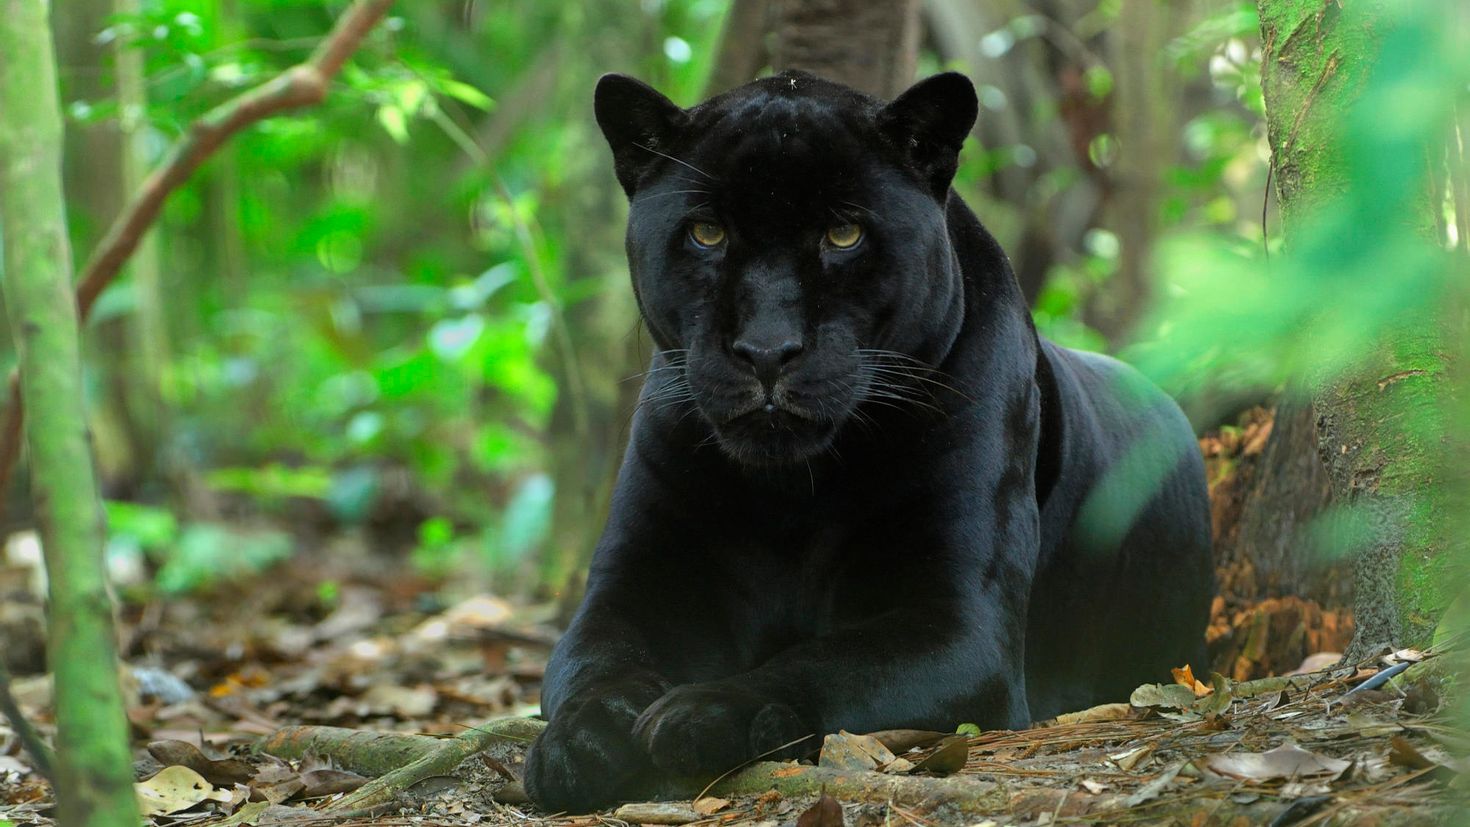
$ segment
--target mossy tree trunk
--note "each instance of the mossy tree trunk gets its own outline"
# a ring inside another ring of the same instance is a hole
[[[20,359],[22,391],[30,409],[26,434],[30,452],[33,497],[49,574],[49,660],[56,686],[58,823],[69,825],[137,825],[126,721],[117,679],[114,634],[102,558],[103,526],[83,412],[76,299],[71,287],[72,263],[65,222],[61,172],[62,127],[46,0],[3,0],[0,4],[0,223],[3,230],[5,300]]]
[[[1348,371],[1319,382],[1314,395],[1320,453],[1329,474],[1334,502],[1351,505],[1370,526],[1372,538],[1354,561],[1354,600],[1357,632],[1348,657],[1364,657],[1383,647],[1425,642],[1445,601],[1443,572],[1448,562],[1441,507],[1444,487],[1438,477],[1445,452],[1439,420],[1448,393],[1447,348],[1436,323],[1426,319],[1394,319],[1371,356]],[[1380,0],[1342,4],[1335,0],[1258,0],[1263,45],[1262,74],[1275,184],[1288,239],[1349,188],[1337,130],[1340,115],[1353,107],[1373,66],[1382,37],[1394,24],[1397,4]],[[1401,219],[1428,239],[1436,230],[1435,206],[1427,187],[1419,207]],[[1429,169],[1428,145],[1420,169]]]

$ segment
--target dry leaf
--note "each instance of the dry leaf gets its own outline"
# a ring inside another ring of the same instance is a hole
[[[1169,767],[1141,787],[1124,801],[1125,806],[1132,808],[1158,797],[1169,786],[1173,783],[1187,763],[1181,761]]]
[[[1234,700],[1230,682],[1221,673],[1211,673],[1211,686],[1208,692],[1198,698],[1193,707],[1194,711],[1207,716],[1217,716],[1227,711]]]
[[[145,816],[172,814],[189,808],[203,801],[210,800],[225,802],[232,800],[229,792],[215,789],[203,776],[185,766],[169,766],[149,779],[135,784],[135,792],[141,813]]]
[[[252,800],[265,801],[271,804],[278,804],[291,798],[303,790],[305,785],[300,778],[300,774],[284,764],[266,766],[261,769],[250,783],[252,794]]]
[[[301,792],[304,798],[316,798],[354,790],[366,783],[369,779],[356,773],[335,769],[323,768],[301,773],[300,780],[303,785]]]
[[[1096,706],[1083,710],[1059,715],[1044,725],[1055,726],[1071,725],[1126,720],[1132,715],[1132,705],[1125,703],[1110,703]]]
[[[1259,783],[1277,780],[1323,777],[1329,780],[1337,778],[1351,766],[1351,762],[1315,754],[1291,743],[1287,743],[1265,753],[1231,753],[1208,756],[1201,761],[1204,767],[1218,774],[1241,780]]]
[[[1185,710],[1190,708],[1196,699],[1193,689],[1180,685],[1145,684],[1135,689],[1130,698],[1130,705],[1137,707],[1160,707]]]
[[[914,770],[916,765],[912,762],[902,757],[897,757],[894,760],[883,765],[878,768],[881,772],[889,774],[905,774]]]
[[[248,825],[256,825],[272,805],[267,800],[245,804],[229,817],[213,824],[213,827],[244,827]]]
[[[1078,783],[1088,792],[1095,795],[1100,794],[1110,788],[1109,784],[1088,778],[1084,778]]]
[[[916,747],[926,747],[942,740],[952,733],[905,729],[895,729],[869,733],[868,736],[876,739],[896,755],[901,754]]]
[[[914,770],[933,772],[946,775],[958,772],[963,769],[968,759],[969,738],[957,735],[946,738],[936,750],[917,764]]]
[[[893,761],[896,756],[877,739],[870,736],[857,735],[842,730],[837,733],[825,736],[819,758],[819,766],[846,771],[870,770]]]
[[[708,816],[729,806],[731,802],[727,799],[709,796],[697,799],[693,803],[693,810],[701,816]]]
[[[839,802],[824,791],[816,803],[799,815],[796,823],[797,827],[845,827],[843,811]]]
[[[238,759],[211,759],[192,743],[176,740],[164,740],[148,743],[147,752],[163,766],[183,766],[193,770],[215,786],[222,786],[248,782],[256,771],[247,763]]]
[[[1108,759],[1125,771],[1132,771],[1154,752],[1154,744],[1145,744],[1145,745],[1121,752],[1109,755]]]
[[[1183,667],[1170,669],[1177,684],[1190,688],[1196,697],[1203,697],[1212,693],[1212,688],[1204,684],[1193,675],[1191,666],[1187,664]]]

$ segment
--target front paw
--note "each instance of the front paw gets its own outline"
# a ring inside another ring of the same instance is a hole
[[[547,812],[586,813],[636,794],[643,777],[652,769],[643,747],[633,739],[633,728],[640,712],[663,690],[661,686],[639,685],[610,688],[573,701],[555,715],[527,752],[522,782],[530,799]]]
[[[804,724],[794,708],[760,693],[728,685],[696,684],[674,688],[642,713],[633,731],[659,770],[680,775],[708,775],[728,771],[760,756],[775,760],[802,755],[815,745],[815,729]]]

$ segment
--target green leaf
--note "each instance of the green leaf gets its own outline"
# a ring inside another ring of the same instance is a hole
[[[956,734],[965,735],[972,737],[976,737],[982,734],[982,730],[977,724],[971,723],[961,723],[956,730]]]
[[[439,91],[466,104],[485,111],[491,110],[494,106],[494,101],[480,90],[466,83],[450,79],[442,79],[437,82]]]
[[[145,505],[118,501],[105,501],[104,506],[109,534],[113,536],[126,536],[136,542],[139,547],[150,549],[163,548],[174,542],[178,535],[178,524],[173,514],[166,510]]]
[[[406,144],[409,138],[405,115],[403,110],[393,105],[383,105],[377,111],[376,116],[379,123],[398,144]]]

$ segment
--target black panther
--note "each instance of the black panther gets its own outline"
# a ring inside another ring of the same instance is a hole
[[[625,245],[638,306],[656,347],[582,605],[548,665],[541,704],[550,724],[526,755],[525,789],[544,809],[582,811],[632,795],[658,775],[710,777],[763,754],[795,755],[819,745],[821,733],[903,727],[950,730],[962,722],[1009,728],[1100,702],[1126,699],[1131,689],[1188,662],[1203,668],[1203,632],[1213,587],[1205,474],[1190,426],[1172,401],[1120,361],[1058,347],[1037,335],[1006,255],[951,186],[960,149],[978,114],[974,86],[960,73],[931,76],[888,104],[806,73],[790,72],[755,81],[687,110],[635,79],[608,74],[597,85],[594,109],[630,205]]]

